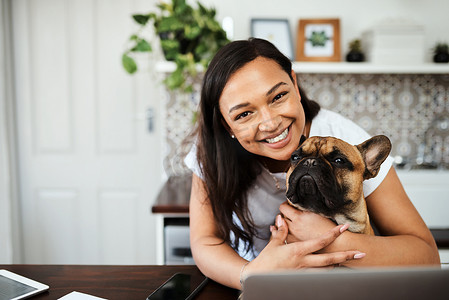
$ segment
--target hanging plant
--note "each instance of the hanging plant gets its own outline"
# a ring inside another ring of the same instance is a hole
[[[223,46],[229,42],[223,29],[215,18],[216,14],[215,9],[209,9],[205,7],[198,1],[196,9],[186,3],[186,0],[172,0],[170,3],[162,2],[157,5],[159,10],[158,13],[136,14],[132,16],[135,22],[137,22],[141,27],[138,31],[130,36],[130,47],[122,54],[122,63],[125,70],[132,75],[139,69],[133,56],[135,53],[152,52],[153,48],[150,42],[141,34],[146,26],[153,26],[156,34],[160,37],[160,44],[166,59],[175,63],[176,67],[175,71],[169,74],[163,82],[169,90],[178,90],[182,92],[193,92],[193,84],[198,75],[197,65],[206,68],[217,51]]]

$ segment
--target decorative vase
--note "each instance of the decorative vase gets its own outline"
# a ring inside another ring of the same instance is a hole
[[[364,54],[362,52],[356,51],[350,51],[346,56],[346,61],[349,62],[363,62],[364,60]]]
[[[433,58],[433,61],[436,63],[448,63],[449,61],[449,53],[445,53],[441,52],[440,53],[436,53]]]

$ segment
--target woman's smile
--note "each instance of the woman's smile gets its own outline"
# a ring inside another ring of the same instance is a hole
[[[280,134],[272,138],[266,138],[262,141],[266,143],[268,147],[270,147],[274,149],[278,149],[283,147],[287,144],[288,144],[291,139],[291,134],[290,126],[289,126]]]

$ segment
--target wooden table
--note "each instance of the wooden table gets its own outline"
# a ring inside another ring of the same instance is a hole
[[[195,276],[201,276],[200,272],[196,266],[104,266],[82,265],[0,265],[0,269],[5,269],[18,274],[43,283],[50,286],[49,291],[43,293],[35,296],[31,299],[57,299],[65,295],[75,291],[107,299],[122,299],[131,300],[136,299],[145,300],[147,296],[174,274],[178,272],[186,273]],[[199,293],[195,299],[198,300],[212,299],[216,300],[225,299],[237,299],[239,291],[228,288],[210,280],[206,285]]]

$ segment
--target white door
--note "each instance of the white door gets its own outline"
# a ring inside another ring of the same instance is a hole
[[[130,34],[136,29],[130,14],[153,9],[155,1],[59,0],[14,0],[13,5],[14,45],[21,202],[21,211],[23,238],[23,262],[51,264],[152,264],[156,262],[154,218],[149,209],[162,183],[161,118],[157,115],[152,133],[148,129],[145,113],[149,108],[159,115],[163,105],[161,98],[162,88],[146,71],[134,76],[127,75],[121,67],[121,55]]]

